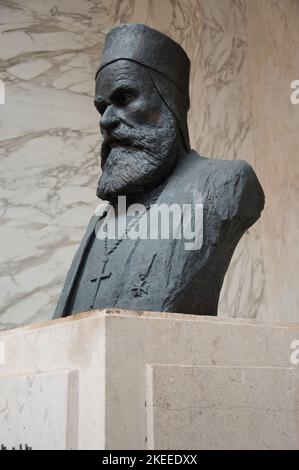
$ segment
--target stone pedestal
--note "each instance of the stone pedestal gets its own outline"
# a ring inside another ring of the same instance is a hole
[[[8,447],[28,444],[34,449],[281,449],[299,449],[299,405],[298,368],[291,363],[291,343],[299,337],[299,324],[267,324],[259,322],[184,315],[104,310],[79,315],[42,324],[15,329],[0,334],[2,357],[0,364],[0,442]]]

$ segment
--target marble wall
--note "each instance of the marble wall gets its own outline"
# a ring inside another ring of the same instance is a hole
[[[253,165],[265,190],[267,203],[261,220],[245,234],[235,253],[221,294],[220,315],[275,320],[299,320],[298,270],[299,258],[296,238],[298,233],[298,158],[296,154],[298,143],[299,105],[292,105],[289,101],[291,80],[299,79],[299,51],[295,49],[299,41],[299,1],[293,0],[131,0],[0,0],[0,79],[5,82],[6,102],[0,106],[1,212],[1,264],[0,281],[1,303],[0,328],[7,328],[30,322],[37,322],[51,317],[68,267],[90,217],[98,203],[95,192],[99,171],[99,135],[97,114],[92,105],[95,72],[105,35],[113,26],[123,22],[142,22],[169,34],[185,48],[192,62],[191,85],[191,107],[189,121],[192,146],[204,155],[227,159],[243,158]]]

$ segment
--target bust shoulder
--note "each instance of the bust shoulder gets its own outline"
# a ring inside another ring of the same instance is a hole
[[[251,226],[259,217],[262,210],[263,210],[265,197],[262,188],[254,171],[250,164],[243,160],[229,160],[206,158],[192,151],[190,157],[190,168],[189,170],[191,178],[195,178],[200,191],[205,187],[206,198],[210,208],[214,208],[222,220],[230,220],[237,217],[243,220],[245,225]]]

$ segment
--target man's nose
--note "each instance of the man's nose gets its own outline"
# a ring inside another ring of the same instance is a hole
[[[102,116],[100,120],[100,125],[101,131],[110,132],[115,129],[118,125],[119,124],[119,120],[113,105],[109,105],[106,109]]]

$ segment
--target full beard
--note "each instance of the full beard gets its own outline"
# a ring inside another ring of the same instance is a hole
[[[122,124],[104,139],[101,150],[102,164],[102,174],[99,180],[97,192],[97,196],[102,199],[114,202],[119,195],[129,195],[142,193],[157,186],[165,180],[172,170],[178,157],[177,147],[178,135],[177,125],[175,118],[167,118],[167,122],[163,124],[163,127],[144,127],[134,128],[128,127]]]

